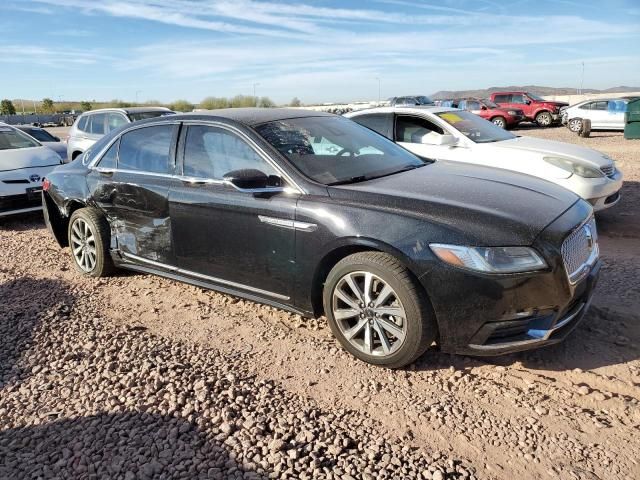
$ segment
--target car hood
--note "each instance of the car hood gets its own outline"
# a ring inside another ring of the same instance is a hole
[[[512,139],[494,143],[493,147],[528,151],[540,154],[546,156],[555,156],[567,158],[574,160],[586,166],[601,168],[612,164],[613,160],[604,154],[593,149],[563,142],[523,136]]]
[[[18,170],[18,169],[38,167],[52,166],[61,164],[61,159],[59,155],[48,147],[40,146],[40,147],[0,150],[0,171]]]
[[[579,200],[575,194],[552,183],[522,174],[459,162],[438,161],[421,168],[360,183],[330,188],[329,193],[332,197],[351,199],[372,208],[392,209],[403,215],[416,216],[461,233],[470,242],[480,242],[484,245],[531,245],[536,237],[543,229]]]
[[[539,103],[547,105],[550,105],[558,107],[568,106],[569,104],[565,102],[553,101],[542,101],[544,102],[539,102]]]

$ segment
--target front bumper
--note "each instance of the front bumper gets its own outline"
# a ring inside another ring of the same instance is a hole
[[[623,185],[623,174],[617,169],[612,177],[605,177],[589,179],[573,175],[567,179],[560,180],[557,183],[570,190],[589,202],[596,212],[611,207],[617,203],[621,198],[619,192]]]
[[[498,275],[484,274],[449,266],[441,262],[432,262],[419,278],[429,297],[438,323],[440,349],[445,352],[474,355],[496,355],[534,348],[561,341],[582,318],[588,307],[601,265],[597,258],[588,270],[583,279],[574,284],[569,281],[561,251],[561,246],[571,232],[576,231],[594,212],[586,201],[578,201],[540,233],[532,245],[546,260],[548,268],[540,271]]]
[[[22,194],[0,196],[0,217],[5,216],[26,213],[41,210],[42,206],[40,194],[42,188],[30,190],[28,193]]]
[[[463,353],[471,355],[488,356],[504,354],[533,349],[558,343],[565,339],[584,317],[591,303],[594,289],[597,283],[602,262],[598,261],[592,268],[586,279],[581,282],[574,301],[566,308],[561,311],[539,311],[525,318],[513,319],[485,323],[481,329],[475,334],[466,348],[461,349],[456,353]]]

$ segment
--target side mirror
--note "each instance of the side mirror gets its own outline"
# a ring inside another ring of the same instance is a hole
[[[525,103],[526,105],[530,105],[532,103],[531,100],[527,100],[529,99],[525,100]]]
[[[487,107],[484,105],[482,105],[481,108],[481,110],[487,110]]]
[[[454,136],[450,134],[445,134],[441,135],[426,135],[422,137],[421,142],[423,144],[435,145],[448,146],[452,146],[458,144],[458,139]]]
[[[224,180],[238,190],[247,193],[276,193],[284,190],[281,177],[276,175],[267,175],[261,171],[256,169],[240,169],[229,172],[224,175]]]

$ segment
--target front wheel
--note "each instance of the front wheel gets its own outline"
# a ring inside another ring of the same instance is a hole
[[[495,117],[491,120],[493,124],[501,128],[506,129],[507,125],[505,118],[501,116],[497,116],[499,117]]]
[[[579,133],[582,129],[582,119],[578,118],[573,118],[568,121],[567,125],[570,131],[574,133]]]
[[[535,121],[539,126],[543,127],[547,127],[551,125],[553,120],[552,115],[548,112],[544,111],[537,114],[535,118]]]
[[[356,357],[366,362],[391,368],[400,368],[415,361],[431,344],[437,337],[437,326],[434,315],[424,293],[406,268],[390,255],[378,252],[362,252],[348,256],[336,264],[327,277],[323,291],[324,308],[331,330],[343,347]]]
[[[75,211],[70,218],[68,230],[69,245],[74,266],[82,275],[93,277],[102,277],[107,276],[115,269],[109,251],[110,228],[105,218],[99,212],[92,208],[82,208]]]

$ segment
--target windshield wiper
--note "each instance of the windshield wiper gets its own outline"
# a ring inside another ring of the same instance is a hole
[[[356,183],[364,181],[369,180],[374,177],[368,177],[364,175],[359,175],[361,176],[356,176],[346,179],[341,180],[327,184],[327,185],[331,186],[349,184]]]

